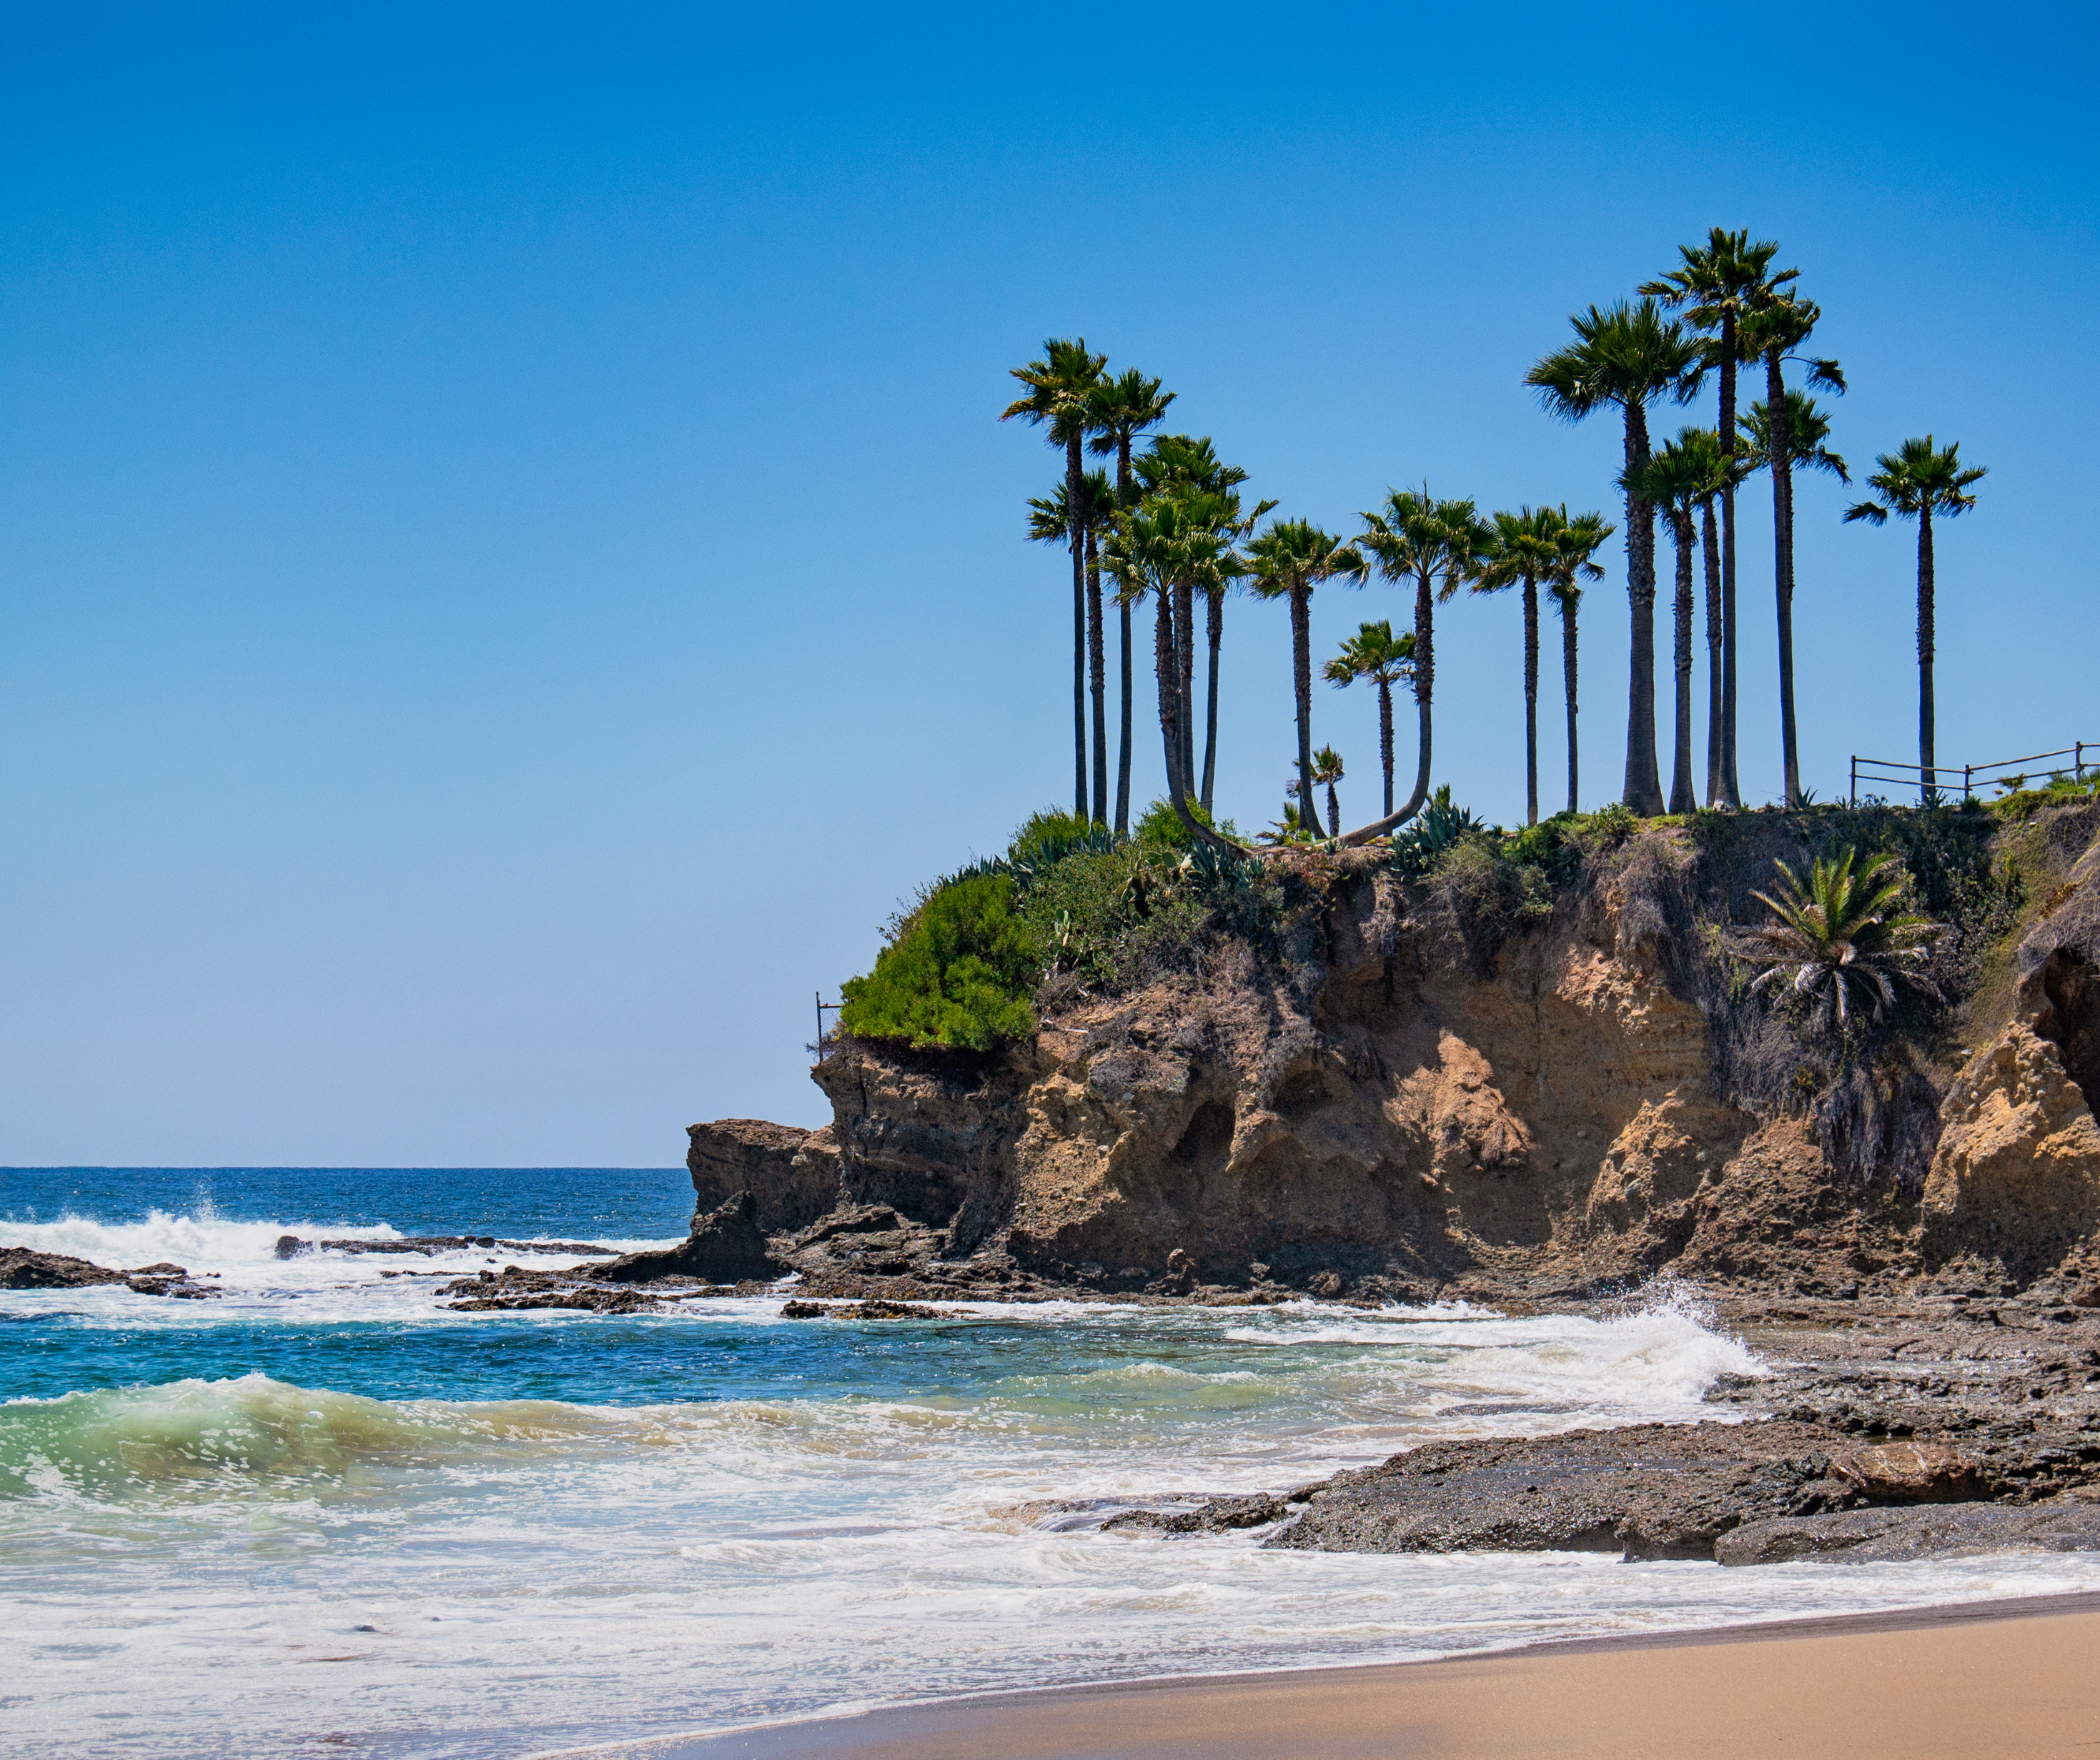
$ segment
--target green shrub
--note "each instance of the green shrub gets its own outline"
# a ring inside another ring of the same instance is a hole
[[[1449,785],[1446,783],[1437,789],[1415,819],[1392,835],[1392,867],[1400,873],[1418,877],[1427,873],[1438,858],[1466,838],[1485,833],[1489,829],[1469,811],[1455,806]]]
[[[906,1041],[915,1048],[940,1046],[985,1051],[1030,1036],[1037,1026],[1031,1001],[1043,961],[1035,934],[1014,907],[1015,880],[1006,873],[982,873],[938,888],[898,924],[871,974],[849,980],[842,987],[841,1030],[854,1036]]]
[[[1154,799],[1139,818],[1132,835],[1138,843],[1185,850],[1198,841],[1182,822],[1168,798]],[[1239,834],[1230,819],[1214,820],[1198,802],[1191,798],[1187,803],[1191,816],[1227,838],[1237,839]]]
[[[1091,818],[1049,807],[1031,815],[1015,832],[1008,847],[1009,858],[1021,860],[1026,853],[1043,846],[1071,843],[1083,838],[1101,828]]]

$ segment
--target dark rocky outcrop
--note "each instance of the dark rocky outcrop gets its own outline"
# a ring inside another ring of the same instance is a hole
[[[1982,1503],[1863,1509],[1802,1517],[1750,1521],[1718,1538],[1714,1554],[1724,1566],[1806,1561],[1861,1564],[1940,1559],[1984,1553],[2100,1551],[2100,1503],[2066,1498],[2027,1507]]]
[[[598,1283],[641,1285],[666,1278],[688,1278],[718,1285],[779,1276],[786,1268],[771,1257],[765,1236],[757,1225],[757,1200],[747,1189],[697,1221],[689,1239],[674,1247],[622,1255],[604,1263],[576,1266],[572,1272]]]
[[[481,1235],[306,1239],[287,1234],[278,1238],[274,1252],[278,1259],[288,1259],[313,1251],[327,1250],[353,1256],[419,1256],[426,1257],[476,1250],[502,1250],[541,1254],[612,1254],[613,1249],[596,1243],[560,1241],[526,1241]]]
[[[741,1192],[749,1190],[756,1199],[757,1225],[766,1234],[791,1233],[808,1226],[840,1203],[840,1158],[829,1128],[812,1131],[753,1120],[730,1119],[689,1126],[686,1161],[696,1196],[694,1226]]]
[[[122,1284],[137,1293],[199,1300],[218,1295],[218,1291],[191,1279],[185,1268],[166,1261],[127,1270],[108,1269],[74,1256],[46,1253],[22,1247],[0,1247],[0,1288],[12,1290],[74,1288]]]

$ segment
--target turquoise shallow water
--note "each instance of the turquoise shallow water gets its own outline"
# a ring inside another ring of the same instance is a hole
[[[1021,1505],[1045,1498],[1125,1500],[1171,1489],[1280,1487],[1435,1437],[1709,1415],[1701,1397],[1715,1375],[1758,1373],[1755,1354],[1710,1323],[1689,1291],[1655,1291],[1612,1317],[1513,1319],[1469,1309],[1151,1310],[1100,1305],[983,1306],[941,1322],[807,1322],[782,1320],[779,1297],[690,1303],[660,1317],[449,1313],[432,1278],[535,1257],[513,1249],[426,1261],[326,1253],[276,1259],[279,1234],[475,1234],[636,1243],[682,1233],[691,1199],[682,1171],[11,1171],[0,1174],[0,1239],[126,1265],[174,1258],[225,1291],[215,1301],[168,1301],[118,1289],[0,1294],[0,1618],[18,1638],[0,1693],[0,1745],[11,1753],[293,1754],[339,1736],[371,1752],[478,1757],[1048,1681],[1380,1659],[1562,1636],[2089,1585],[2100,1572],[2076,1558],[1858,1569],[1620,1564],[1595,1555],[1387,1560],[1260,1551],[1260,1533],[1177,1542],[1074,1530]]]

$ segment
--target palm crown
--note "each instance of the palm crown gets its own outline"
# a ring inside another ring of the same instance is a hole
[[[1904,982],[1938,998],[1940,992],[1921,970],[1941,926],[1899,909],[1907,883],[1897,856],[1883,856],[1855,873],[1854,850],[1848,847],[1813,863],[1806,886],[1785,862],[1775,863],[1782,877],[1778,897],[1754,893],[1772,913],[1772,921],[1745,935],[1737,951],[1765,969],[1750,986],[1754,994],[1776,983],[1815,1001],[1812,1025],[1849,1031],[1860,1002],[1868,1003],[1875,1019],[1895,1004],[1895,984]]]
[[[1564,420],[1578,420],[1608,406],[1638,406],[1666,396],[1682,403],[1694,394],[1705,370],[1705,359],[1701,343],[1676,319],[1665,316],[1657,300],[1649,297],[1635,303],[1621,301],[1605,309],[1593,305],[1569,319],[1576,341],[1539,359],[1524,378],[1549,412]]]
[[[1988,473],[1986,467],[1962,468],[1958,459],[1958,442],[1943,450],[1936,448],[1932,435],[1905,440],[1898,453],[1877,456],[1877,470],[1866,480],[1877,499],[1855,504],[1843,516],[1846,521],[1864,520],[1877,525],[1884,524],[1890,512],[1912,519],[1927,513],[1944,517],[1956,517],[1975,506],[1976,498],[1969,490]]]
[[[1323,667],[1323,677],[1339,688],[1362,678],[1388,687],[1405,678],[1411,668],[1415,640],[1410,631],[1395,637],[1389,620],[1362,623],[1357,635],[1345,640],[1339,654]]]
[[[1830,418],[1807,394],[1789,387],[1785,393],[1785,428],[1789,464],[1796,469],[1813,469],[1850,482],[1846,461],[1826,445],[1833,428]],[[1772,424],[1768,404],[1758,401],[1740,419],[1740,430],[1748,444],[1739,455],[1745,472],[1769,469],[1773,442]]]

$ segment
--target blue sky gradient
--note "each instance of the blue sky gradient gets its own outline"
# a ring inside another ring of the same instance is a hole
[[[1717,222],[1780,239],[1851,378],[1833,442],[1855,466],[1928,429],[1990,469],[1979,511],[1940,536],[1942,759],[2100,740],[2089,680],[2100,619],[2081,515],[2095,474],[2093,24],[2081,10],[1785,9],[1723,21],[1679,10],[1065,8],[1050,14],[373,7],[333,15],[86,7],[12,15],[0,41],[0,1164],[664,1164],[697,1117],[823,1118],[805,1072],[811,994],[869,965],[882,918],[919,879],[986,851],[1069,787],[1069,597],[1061,557],[1024,541],[1023,505],[1057,470],[1038,436],[996,420],[1012,366],[1070,332],[1175,388],[1177,425],[1210,435],[1286,513],[1345,528],[1389,486],[1611,510],[1617,429],[1547,421],[1520,382],[1579,306],[1620,297]],[[1846,491],[1813,478],[1799,492],[1798,660],[1806,778],[1840,792],[1848,754],[1915,743],[1910,535],[1838,524]],[[1505,822],[1523,812],[1518,608],[1507,595],[1440,619],[1436,780]],[[1228,612],[1220,804],[1247,829],[1277,816],[1293,742],[1286,609],[1236,601]],[[1744,786],[1760,801],[1779,790],[1768,497],[1743,499]],[[1583,619],[1584,804],[1619,792],[1627,661],[1622,549]],[[1374,704],[1321,686],[1314,726],[1348,758],[1344,815],[1366,816],[1377,791]],[[1403,601],[1377,587],[1315,603],[1316,652]],[[1550,625],[1541,765],[1551,806],[1564,760]],[[1140,740],[1137,790],[1161,787],[1156,739]]]

